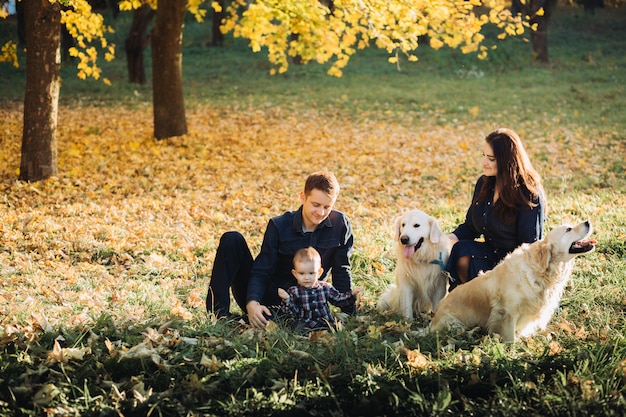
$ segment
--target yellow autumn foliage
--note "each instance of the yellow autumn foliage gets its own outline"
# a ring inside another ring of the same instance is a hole
[[[321,63],[332,62],[328,74],[340,77],[349,59],[356,51],[372,44],[396,57],[398,51],[413,60],[417,59],[414,53],[424,36],[428,36],[431,47],[438,49],[446,46],[459,49],[464,53],[479,52],[479,58],[486,58],[487,48],[481,45],[485,37],[480,32],[486,24],[493,24],[501,29],[501,37],[522,35],[527,24],[521,17],[511,15],[508,2],[496,0],[485,1],[481,0],[415,0],[399,1],[377,0],[335,0],[331,11],[325,2],[317,0],[260,0],[250,3],[243,0],[236,0],[227,8],[226,17],[221,27],[223,33],[232,32],[234,36],[248,39],[252,50],[257,52],[266,47],[270,62],[276,66],[270,72],[275,73],[285,72],[289,65],[289,57],[298,57],[304,63],[311,61]],[[397,58],[393,57],[389,61],[396,64]]]
[[[9,41],[3,45],[0,51],[0,62],[12,62],[14,67],[18,68],[19,64],[17,58],[17,46],[15,42]]]
[[[99,79],[102,72],[98,65],[99,54],[97,46],[102,49],[106,62],[115,59],[115,45],[108,42],[106,38],[107,34],[112,33],[113,29],[109,26],[105,25],[103,16],[93,11],[91,6],[87,0],[50,0],[51,3],[62,3],[64,7],[61,11],[61,21],[77,44],[69,50],[69,55],[77,58],[78,77],[82,79],[90,78]],[[13,62],[14,67],[18,67],[17,52],[15,41],[7,41],[0,50],[0,62],[7,61]],[[123,0],[118,3],[121,11],[129,11],[140,7],[145,3],[156,9],[157,5],[157,0]],[[197,21],[202,21],[206,14],[206,10],[199,8],[206,0],[189,0],[187,7]],[[0,7],[0,19],[8,17],[6,11]],[[109,79],[103,79],[104,84],[110,84]]]
[[[101,14],[93,12],[91,6],[87,0],[71,0],[63,4],[69,7],[61,11],[61,23],[64,24],[69,34],[74,38],[77,46],[73,48],[69,51],[70,55],[78,58],[77,66],[78,72],[77,76],[82,79],[89,77],[100,79],[101,71],[97,63],[98,57],[98,51],[93,44],[98,44],[101,48],[105,50],[105,58],[108,62],[114,58],[115,49],[115,45],[109,44],[105,36],[109,33],[113,33],[112,29],[104,24],[104,20]]]

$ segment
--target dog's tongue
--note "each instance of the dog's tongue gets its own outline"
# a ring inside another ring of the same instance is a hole
[[[579,248],[586,247],[596,244],[598,242],[594,239],[590,239],[588,240],[582,240],[578,241],[573,244],[574,247],[581,247]]]
[[[411,245],[412,246],[405,246],[403,252],[404,257],[408,259],[415,253],[415,246]]]

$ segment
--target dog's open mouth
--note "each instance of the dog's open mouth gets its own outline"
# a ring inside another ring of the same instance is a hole
[[[422,245],[424,241],[423,237],[419,239],[419,240],[415,245],[407,246],[404,247],[403,254],[407,259],[411,258],[416,251],[419,250]]]
[[[590,251],[595,248],[596,240],[592,239],[588,240],[584,239],[575,242],[570,246],[569,253],[576,254],[585,253]]]

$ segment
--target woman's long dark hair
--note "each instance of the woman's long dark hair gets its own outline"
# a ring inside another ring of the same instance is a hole
[[[536,206],[536,201],[544,196],[544,192],[540,176],[533,167],[519,137],[513,130],[506,128],[500,128],[490,133],[485,139],[492,148],[497,166],[497,176],[488,178],[484,183],[477,198],[479,202],[484,202],[493,187],[499,192],[499,198],[494,207],[494,215],[500,220],[508,224],[515,220],[518,210],[530,209]]]

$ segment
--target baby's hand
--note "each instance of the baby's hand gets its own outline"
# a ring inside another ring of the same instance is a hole
[[[289,295],[284,289],[280,288],[279,287],[278,292],[279,297],[285,301],[286,301],[289,299]]]
[[[357,297],[363,293],[364,289],[363,285],[358,287],[356,287],[352,290],[352,294],[356,297]]]

